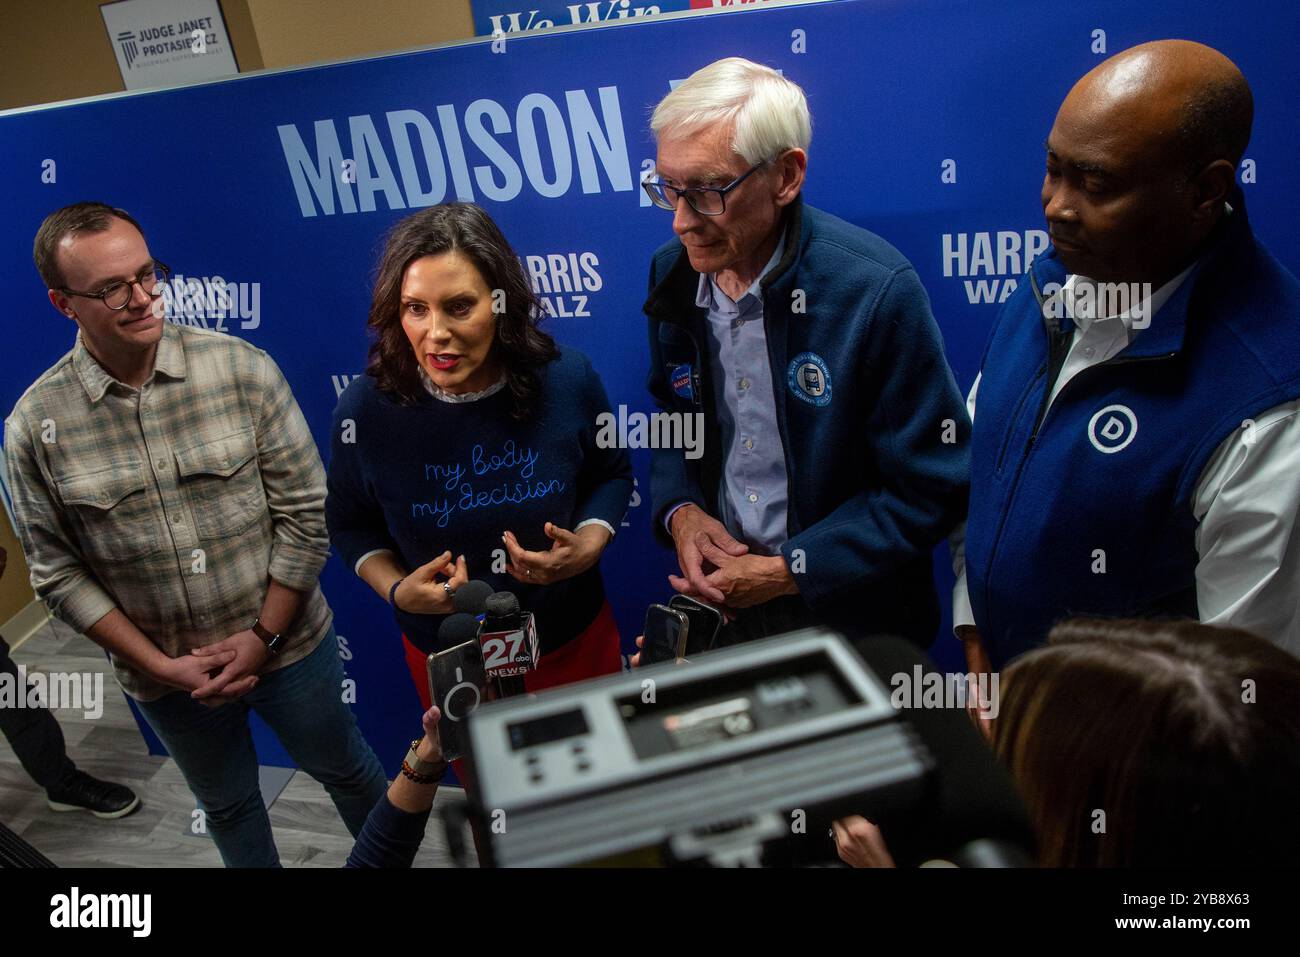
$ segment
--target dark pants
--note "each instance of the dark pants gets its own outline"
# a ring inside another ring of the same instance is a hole
[[[38,785],[49,790],[66,783],[77,769],[66,753],[64,739],[56,719],[45,708],[0,708],[0,729],[13,748],[22,766]],[[0,672],[10,675],[17,695],[26,695],[26,689],[18,684],[19,672],[10,657],[8,644],[0,636]]]
[[[314,651],[301,660],[263,675],[255,688],[232,703],[210,708],[179,690],[153,700],[136,703],[180,769],[205,814],[208,829],[227,867],[272,867],[280,865],[268,814],[259,787],[258,760],[249,724],[249,711],[255,711],[271,728],[297,764],[325,787],[354,839],[359,834],[370,811],[389,787],[381,764],[361,734],[352,710],[340,697],[344,674],[339,658],[337,639],[332,627]]]

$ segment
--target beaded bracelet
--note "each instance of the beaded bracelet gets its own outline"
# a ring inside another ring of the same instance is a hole
[[[413,769],[408,762],[404,760],[401,769],[402,774],[409,779],[418,784],[426,785],[439,783],[446,771],[446,761],[442,762],[442,773],[436,776],[429,776],[421,774]]]

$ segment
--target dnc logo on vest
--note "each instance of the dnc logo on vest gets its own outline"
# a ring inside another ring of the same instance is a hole
[[[1088,424],[1088,437],[1092,445],[1099,451],[1105,454],[1117,453],[1127,447],[1136,436],[1138,425],[1134,412],[1126,406],[1117,404],[1105,407],[1093,415]]]

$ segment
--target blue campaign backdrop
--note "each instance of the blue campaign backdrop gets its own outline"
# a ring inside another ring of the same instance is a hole
[[[1293,110],[1300,94],[1292,47],[1300,31],[1300,6],[1273,3],[1161,2],[1026,0],[978,4],[940,0],[839,0],[549,32],[222,81],[177,90],[119,96],[0,115],[0,277],[7,304],[0,368],[0,408],[9,409],[27,385],[70,347],[75,329],[50,310],[30,256],[32,237],[46,213],[69,202],[95,197],[127,208],[145,225],[152,251],[185,277],[221,277],[239,290],[237,315],[220,324],[270,352],[286,373],[324,454],[336,393],[364,367],[369,283],[383,232],[412,208],[458,197],[484,204],[516,247],[546,303],[552,333],[591,356],[615,404],[647,412],[644,302],[650,252],[670,236],[670,215],[647,204],[636,184],[654,156],[648,113],[674,82],[720,56],[742,55],[778,68],[806,89],[814,119],[807,201],[883,235],[914,262],[929,292],[960,387],[969,389],[997,306],[1046,240],[1038,199],[1046,136],[1059,103],[1074,81],[1106,55],[1151,38],[1186,37],[1215,45],[1242,66],[1256,93],[1255,133],[1241,175],[1257,233],[1291,269],[1300,266],[1300,243],[1291,227],[1300,212],[1300,192],[1288,178],[1300,146]],[[387,607],[335,557],[323,573],[363,731],[392,770],[418,722],[418,704]],[[648,451],[637,450],[638,495],[602,564],[627,649],[648,603],[666,597],[672,558],[652,541],[648,523]],[[957,668],[961,655],[945,625],[933,650],[942,665]],[[264,763],[292,763],[261,726],[256,735]],[[952,584],[943,549],[934,560],[942,589]],[[202,308],[190,321],[218,325]]]

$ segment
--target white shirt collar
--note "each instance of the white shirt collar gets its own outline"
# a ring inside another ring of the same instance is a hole
[[[1087,332],[1092,324],[1118,320],[1131,335],[1135,318],[1143,317],[1144,329],[1184,282],[1194,267],[1194,263],[1179,274],[1152,292],[1150,296],[1130,303],[1129,308],[1117,314],[1105,316],[1075,315],[1076,297],[1082,298],[1080,285],[1093,282],[1089,278],[1071,274],[1058,296],[1063,298],[1064,311],[1072,320],[1080,332]]]
[[[477,392],[461,394],[448,393],[436,385],[422,367],[418,371],[423,385],[428,392],[439,400],[450,403],[464,403],[473,402],[491,396],[505,387],[507,378],[503,375],[497,382],[485,389]]]

